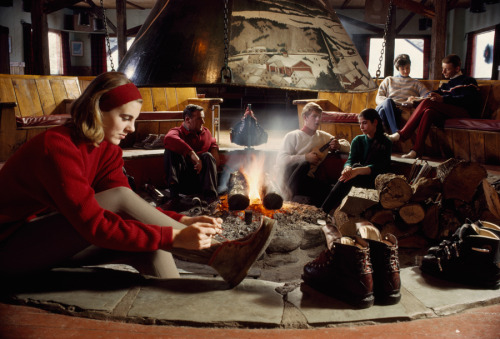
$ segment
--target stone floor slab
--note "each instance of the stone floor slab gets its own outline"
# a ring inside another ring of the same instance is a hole
[[[233,289],[229,289],[226,283],[220,279],[215,278],[183,278],[172,280],[151,280],[147,286],[142,287],[128,314],[129,317],[146,317],[167,322],[176,322],[196,324],[222,324],[226,323],[259,324],[266,326],[276,326],[280,324],[283,312],[283,297],[275,291],[277,283],[251,279],[246,279],[239,285]]]
[[[482,289],[442,280],[422,273],[418,267],[401,270],[401,277],[402,283],[408,291],[418,298],[425,306],[434,310],[437,314],[442,315],[453,314],[459,311],[472,307],[487,304],[496,303],[500,301],[500,290]]]

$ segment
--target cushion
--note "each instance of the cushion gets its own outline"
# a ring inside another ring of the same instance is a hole
[[[321,122],[330,123],[358,123],[358,118],[359,114],[355,113],[336,112],[330,111],[323,111],[322,116]]]
[[[69,121],[71,118],[71,114],[54,114],[50,115],[39,116],[23,117],[16,117],[16,124],[18,128],[33,127],[38,127],[62,125]]]
[[[500,131],[500,120],[484,119],[446,119],[444,127],[446,128],[467,129],[471,130],[494,131]]]

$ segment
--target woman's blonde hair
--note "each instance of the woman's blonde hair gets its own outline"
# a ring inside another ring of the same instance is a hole
[[[104,140],[104,131],[102,119],[102,113],[99,107],[99,103],[102,96],[113,88],[132,82],[122,72],[106,72],[96,77],[89,85],[77,100],[73,104],[71,108],[72,123],[74,126],[74,135],[75,139],[85,141],[97,146]]]

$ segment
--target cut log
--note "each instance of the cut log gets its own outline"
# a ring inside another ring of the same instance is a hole
[[[408,203],[400,208],[399,213],[400,216],[403,221],[407,224],[416,224],[420,222],[424,219],[425,215],[425,212],[423,208],[420,204],[416,203]]]
[[[280,196],[280,191],[277,185],[271,180],[270,176],[266,173],[263,180],[260,191],[260,195],[263,204],[265,208],[269,210],[273,210],[280,209],[283,205],[283,199],[281,195]]]
[[[378,192],[373,189],[362,188],[356,187],[352,187],[347,196],[343,200],[340,205],[340,210],[348,214],[353,215],[359,215],[371,206],[376,205],[379,201],[378,196]]]
[[[452,209],[445,208],[440,211],[439,216],[439,222],[440,228],[438,236],[438,239],[447,238],[453,234],[462,224],[458,219],[456,215],[456,211]]]
[[[334,213],[335,224],[338,229],[342,235],[351,236],[356,235],[356,223],[360,222],[367,221],[367,220],[358,216],[353,216],[341,211],[340,208],[337,208]]]
[[[430,199],[434,200],[442,190],[442,185],[441,181],[437,178],[420,178],[411,186],[413,194],[411,200],[411,201],[416,202],[422,202]]]
[[[407,182],[403,175],[397,175],[389,173],[387,174],[382,174],[377,176],[375,180],[375,187],[379,194],[379,199],[382,206],[387,209],[393,209],[398,208],[402,206],[408,202],[412,196],[412,191],[411,187]]]
[[[393,223],[394,221],[394,215],[392,211],[386,209],[382,209],[377,211],[373,214],[369,220],[373,223],[379,225],[384,225],[388,223]]]
[[[234,171],[236,172],[231,173],[228,184],[228,208],[231,210],[242,210],[246,209],[249,205],[250,201],[249,196],[249,190],[247,181],[243,174],[238,171]]]
[[[450,161],[451,159],[438,166],[437,171],[437,175],[443,184],[443,199],[459,199],[468,202],[472,201],[475,192],[479,185],[487,176],[487,170],[479,164],[474,162],[458,161]]]
[[[487,203],[488,209],[495,218],[500,219],[500,201],[499,196],[495,189],[494,188],[487,180],[488,179],[483,179],[482,183],[483,187],[484,194]]]
[[[423,221],[422,230],[424,234],[427,238],[433,239],[437,239],[439,234],[439,204],[432,203],[427,206],[424,219]]]

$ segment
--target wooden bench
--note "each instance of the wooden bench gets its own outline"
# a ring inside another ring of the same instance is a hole
[[[68,110],[69,104],[80,95],[78,77],[54,76],[18,75],[0,74],[0,161],[4,161],[29,139],[51,127],[65,122],[69,119]]]
[[[62,124],[69,119],[69,107],[73,100],[77,98],[95,77],[79,77],[0,74],[0,161],[4,161],[11,155],[24,143],[37,134],[42,132],[51,127]],[[122,147],[130,147],[137,141],[143,140],[148,134],[164,134],[172,127],[180,125],[182,118],[182,110],[189,104],[195,104],[203,107],[205,114],[205,124],[215,136],[219,128],[220,105],[223,99],[205,98],[197,93],[195,88],[139,88],[143,98],[142,112],[136,123],[136,131],[124,140]]]
[[[500,121],[500,80],[478,80],[483,105],[479,107],[481,119],[448,119],[443,129],[432,127],[426,142],[425,155],[429,156],[446,158],[453,157],[461,159],[475,161],[486,164],[500,165],[500,129],[496,129]],[[304,126],[301,115],[304,105],[310,102],[316,102],[325,110],[322,118],[321,129],[341,138],[351,141],[355,136],[361,133],[358,126],[356,114],[360,113],[364,108],[376,108],[375,98],[378,90],[362,93],[341,93],[319,92],[317,99],[297,100],[293,102],[297,107],[300,127]],[[410,139],[405,142],[399,142],[394,145],[394,152],[408,153],[413,144]],[[442,82],[438,80],[423,80],[422,82],[431,90],[437,89]],[[411,109],[403,113],[403,120],[408,119]]]

